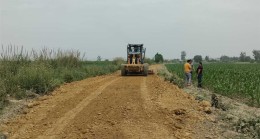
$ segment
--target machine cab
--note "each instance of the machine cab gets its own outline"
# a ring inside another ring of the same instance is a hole
[[[145,53],[146,49],[143,46],[143,44],[128,44],[127,49],[127,63],[130,64],[143,64],[144,62]]]

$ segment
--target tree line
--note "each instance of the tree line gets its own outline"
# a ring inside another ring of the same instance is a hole
[[[238,57],[234,56],[232,57],[224,55],[223,55],[219,58],[215,58],[215,59],[208,57],[210,56],[205,56],[204,60],[208,62],[215,62],[219,61],[224,62],[253,62],[251,63],[256,62],[260,62],[260,50],[254,50],[252,51],[253,55],[253,58],[249,57],[251,56],[246,55],[246,52],[241,52],[239,56]],[[203,57],[200,55],[195,55],[193,58],[194,61],[197,62],[203,61]],[[185,61],[186,59],[186,53],[187,52],[183,51],[181,53],[181,61]]]
[[[224,55],[223,55],[219,58],[210,58],[209,56],[205,56],[203,60],[203,58],[202,55],[195,55],[193,58],[194,62],[198,63],[199,62],[203,61],[210,62],[252,62],[250,63],[259,62],[260,64],[260,50],[254,50],[252,51],[253,55],[253,58],[249,57],[251,56],[246,55],[246,52],[241,52],[239,56],[238,57],[234,56],[232,57]],[[178,63],[184,61],[188,60],[187,59],[186,57],[187,55],[185,51],[182,51],[181,54],[181,59],[176,59],[170,60],[164,59],[163,55],[157,52],[154,56],[153,58],[145,58],[145,63],[153,64],[154,63],[173,63],[171,62]],[[124,63],[124,58],[119,58],[118,57],[113,60],[114,61],[118,61],[118,59],[120,59],[121,63]],[[101,61],[103,58],[100,57],[102,56],[98,56],[97,59],[97,61]],[[107,58],[105,61],[109,61]]]

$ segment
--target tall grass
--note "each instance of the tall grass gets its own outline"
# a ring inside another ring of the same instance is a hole
[[[83,79],[89,77],[106,74],[113,72],[119,69],[119,66],[108,61],[104,62],[95,62],[83,61],[85,55],[80,53],[79,51],[71,50],[63,50],[59,49],[57,50],[45,48],[39,51],[33,50],[28,51],[21,47],[10,45],[6,47],[2,46],[0,52],[0,110],[5,104],[7,95],[20,99],[25,98],[31,96],[31,93],[45,94],[51,91],[56,87],[64,83]]]

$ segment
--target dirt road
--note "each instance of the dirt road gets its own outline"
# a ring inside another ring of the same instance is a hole
[[[160,138],[164,139],[171,138],[217,138],[214,128],[212,118],[202,110],[203,105],[195,101],[193,97],[187,94],[177,87],[167,82],[156,75],[149,75],[148,77],[140,76],[133,76],[121,77],[119,73],[115,73],[110,75],[95,77],[80,81],[67,84],[55,90],[51,95],[42,97],[32,103],[28,104],[28,108],[25,112],[14,119],[1,125],[0,130],[4,132],[10,139],[17,138],[55,139],[62,138],[66,138],[70,139],[77,138],[95,138],[100,139],[105,138],[122,139],[126,138],[143,139]]]

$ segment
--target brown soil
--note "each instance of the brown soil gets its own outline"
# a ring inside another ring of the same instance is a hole
[[[163,80],[158,75],[138,76],[131,76],[121,77],[119,73],[115,73],[110,75],[101,76],[67,84],[55,90],[51,95],[42,97],[28,104],[23,113],[8,121],[1,123],[0,130],[11,139],[18,138],[16,139],[31,138],[42,139],[51,138],[55,139],[62,138],[74,139],[75,138],[95,138],[99,139],[106,138],[126,138],[143,139],[160,138],[164,139],[171,138],[187,139],[194,138],[220,138],[218,127],[216,126],[214,116],[206,113],[210,108],[207,102],[199,103],[193,97],[177,87]],[[161,67],[156,65],[152,67],[155,71]]]

